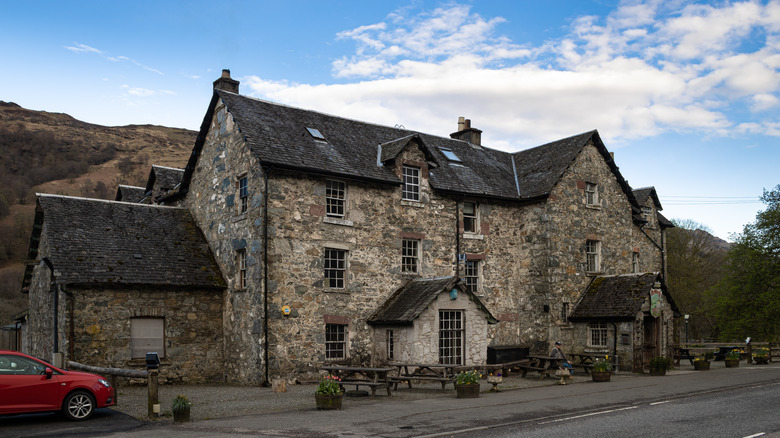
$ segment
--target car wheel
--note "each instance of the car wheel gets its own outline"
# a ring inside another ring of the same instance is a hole
[[[74,391],[66,396],[63,402],[62,412],[67,419],[75,421],[85,420],[92,416],[94,412],[96,403],[93,395],[85,391]]]

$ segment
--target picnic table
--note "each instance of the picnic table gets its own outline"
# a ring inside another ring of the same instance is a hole
[[[339,384],[343,391],[345,386],[355,386],[356,391],[361,386],[369,387],[371,390],[371,397],[375,396],[376,389],[381,388],[386,388],[388,397],[391,395],[390,381],[388,379],[388,374],[396,369],[393,367],[363,367],[341,366],[323,366],[319,368],[340,379]]]
[[[454,382],[455,369],[458,365],[438,364],[408,363],[390,363],[389,365],[395,367],[397,373],[388,377],[389,382],[393,383],[395,390],[399,382],[407,382],[409,388],[412,388],[412,380],[441,382],[442,390],[446,390],[446,383]]]
[[[539,380],[543,379],[546,376],[555,378],[555,372],[557,368],[556,364],[560,359],[556,357],[544,356],[528,356],[528,362],[517,366],[522,369],[522,373],[521,377],[526,377],[527,371],[535,371],[539,372]]]
[[[606,357],[606,354],[580,353],[572,353],[568,355],[573,359],[570,363],[573,367],[578,367],[583,369],[586,374],[590,374],[590,371],[593,367],[595,361]]]
[[[674,359],[675,361],[675,365],[680,365],[681,359],[688,359],[693,366],[694,358],[690,353],[690,348],[674,347],[673,352]]]

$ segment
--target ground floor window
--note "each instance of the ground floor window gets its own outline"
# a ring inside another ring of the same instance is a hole
[[[603,322],[592,322],[588,324],[589,340],[589,347],[607,347],[607,323]]]
[[[441,310],[439,313],[439,362],[442,364],[463,365],[464,335],[463,312],[458,310]]]
[[[325,359],[342,359],[346,358],[346,352],[347,326],[340,324],[326,324],[325,355]]]
[[[130,320],[131,330],[131,359],[144,359],[147,352],[156,352],[160,358],[165,357],[164,340],[164,318],[133,318]]]
[[[394,336],[394,331],[392,330],[387,330],[386,334],[387,340],[386,338],[387,348],[387,359],[390,360],[394,359],[394,345],[395,341]]]

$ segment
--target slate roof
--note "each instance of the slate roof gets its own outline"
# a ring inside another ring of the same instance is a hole
[[[648,198],[652,197],[653,201],[656,206],[657,214],[657,218],[661,227],[666,228],[675,227],[675,225],[661,214],[662,207],[655,188],[651,186],[632,190],[639,206],[641,206],[645,204]],[[641,210],[637,209],[634,216],[639,215],[641,218]]]
[[[50,195],[39,195],[29,259],[38,259],[38,244],[43,230],[48,241],[50,254],[40,254],[41,257],[48,257],[59,275],[57,281],[62,284],[83,286],[100,285],[146,285],[188,288],[224,288],[226,284],[204,237],[188,210],[181,208]],[[31,270],[25,273],[25,283],[29,283]]]
[[[156,200],[162,197],[179,186],[184,176],[184,169],[153,165],[150,171],[145,191],[152,194],[153,199]]]
[[[669,301],[677,317],[679,312],[666,287],[659,273],[643,273],[641,274],[627,274],[615,276],[603,276],[594,278],[568,318],[572,320],[633,320],[641,310],[642,306],[649,297],[650,291],[656,282],[660,282],[662,291],[665,297]]]
[[[384,303],[368,318],[367,323],[374,325],[411,325],[428,306],[442,293],[449,293],[453,288],[457,288],[460,293],[468,295],[485,314],[489,324],[498,322],[475,295],[468,292],[456,276],[447,277],[427,278],[416,278],[409,281],[395,291],[391,297]]]
[[[147,190],[143,187],[132,186],[124,185],[119,184],[116,192],[115,201],[121,201],[135,203],[140,202],[144,197]]]
[[[635,203],[632,191],[620,173],[595,130],[515,153],[499,151],[465,141],[353,120],[278,104],[217,89],[214,93],[185,173],[182,187],[177,196],[184,196],[210,126],[217,102],[221,99],[232,116],[244,138],[263,166],[271,166],[354,179],[399,185],[403,182],[386,164],[394,159],[401,150],[411,142],[419,145],[429,162],[429,182],[435,190],[461,195],[517,201],[536,201],[546,197],[580,151],[588,144],[594,144],[604,157],[630,201]],[[444,146],[460,157],[460,162],[451,161],[440,151]],[[325,141],[314,138],[305,128],[316,128],[325,137]]]

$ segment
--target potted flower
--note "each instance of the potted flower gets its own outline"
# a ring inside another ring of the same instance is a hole
[[[456,390],[457,398],[475,398],[479,397],[480,385],[479,379],[482,377],[476,370],[472,370],[468,371],[462,371],[456,375],[454,385]]]
[[[707,351],[702,355],[695,358],[693,362],[694,368],[699,371],[706,370],[710,370],[710,361],[714,358],[714,353],[711,351]]]
[[[316,406],[318,410],[340,410],[342,406],[343,394],[340,384],[340,378],[332,375],[325,375],[320,381],[315,393]]]
[[[663,376],[667,373],[665,372],[672,367],[672,361],[670,358],[659,356],[651,359],[649,363],[650,374],[653,376]]]
[[[591,372],[592,381],[597,382],[607,382],[611,380],[612,364],[610,360],[608,355],[603,358],[596,360],[593,364]]]
[[[502,372],[491,372],[487,377],[487,382],[492,384],[492,387],[489,391],[498,392],[499,390],[497,385],[503,382]]]
[[[742,351],[739,349],[733,349],[726,353],[725,360],[725,365],[727,368],[738,367],[741,357]]]
[[[757,349],[753,353],[753,360],[758,364],[768,364],[770,351],[767,347],[762,347]]]
[[[174,422],[186,422],[190,421],[190,412],[192,404],[189,400],[185,395],[177,395],[174,399],[172,405],[172,410]]]

